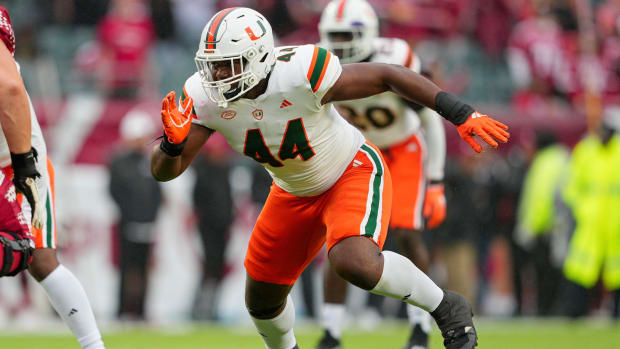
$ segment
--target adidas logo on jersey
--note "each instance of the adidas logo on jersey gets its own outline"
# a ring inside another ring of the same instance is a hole
[[[292,105],[293,104],[289,101],[285,99],[284,99],[280,106],[280,108],[284,108]]]

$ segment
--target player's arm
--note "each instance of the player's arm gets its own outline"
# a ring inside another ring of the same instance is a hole
[[[25,196],[32,209],[32,223],[35,228],[41,228],[43,224],[43,208],[38,193],[35,181],[40,175],[36,168],[37,154],[31,145],[31,124],[30,105],[24,84],[13,57],[5,43],[0,42],[0,123],[9,148],[13,172],[13,181],[15,188]],[[0,19],[3,19],[1,12]]]
[[[338,79],[321,100],[322,104],[339,101],[363,98],[384,92],[391,91],[407,99],[435,110],[442,116],[457,126],[460,135],[477,153],[483,149],[473,138],[476,134],[493,147],[498,147],[497,139],[501,142],[507,142],[509,135],[506,131],[507,126],[484,115],[479,114],[470,106],[460,101],[454,96],[442,90],[431,81],[403,66],[377,63],[356,63],[342,66],[342,72]]]
[[[417,113],[421,121],[428,150],[428,157],[426,174],[431,183],[443,181],[446,153],[446,141],[444,125],[441,118],[436,112],[429,108],[424,108]]]
[[[445,130],[440,116],[434,111],[429,108],[424,108],[418,112],[424,132],[425,139],[427,144],[427,152],[428,154],[425,169],[428,180],[424,202],[423,211],[423,215],[427,220],[426,226],[431,229],[438,227],[444,221],[447,212],[443,181],[446,152]]]
[[[163,150],[161,145],[154,146],[151,156],[151,172],[154,178],[159,181],[168,181],[177,177],[185,171],[199,151],[214,131],[208,128],[196,124],[192,124],[188,134],[186,142],[180,154],[173,156],[168,154]]]
[[[0,122],[11,153],[16,154],[20,154],[29,152],[31,148],[31,122],[29,104],[26,91],[21,77],[18,71],[13,57],[6,46],[0,41],[0,84]]]
[[[198,152],[214,131],[210,129],[191,122],[193,115],[193,100],[189,97],[182,101],[180,108],[177,108],[175,101],[175,94],[173,90],[163,99],[161,113],[164,130],[164,135],[161,143],[153,149],[151,156],[151,172],[154,178],[159,181],[168,181],[175,178],[185,171]]]

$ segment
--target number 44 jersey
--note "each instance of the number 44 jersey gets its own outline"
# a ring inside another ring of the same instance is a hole
[[[420,128],[420,120],[416,112],[411,109],[401,97],[391,92],[387,92],[377,95],[353,101],[337,102],[337,107],[341,114],[361,131],[367,139],[380,148],[384,149],[406,140]],[[403,40],[395,38],[377,38],[373,43],[375,53],[370,57],[370,62],[384,63],[402,65],[420,73],[421,65],[419,58],[413,54],[408,44]]]
[[[232,148],[264,165],[278,186],[295,196],[311,196],[323,193],[335,183],[345,170],[365,140],[361,133],[340,116],[332,104],[322,105],[321,100],[338,79],[342,70],[338,58],[326,50],[313,45],[306,45],[297,47],[276,47],[276,62],[269,74],[266,92],[254,99],[241,98],[229,103],[226,108],[221,108],[208,97],[204,90],[197,72],[185,82],[184,94],[194,99],[195,123],[219,132],[225,137]]]

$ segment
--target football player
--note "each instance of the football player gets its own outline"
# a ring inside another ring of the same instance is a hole
[[[15,50],[15,39],[7,10],[0,6],[0,69],[2,78],[0,82],[0,112],[3,132],[0,136],[0,166],[3,179],[12,178],[18,191],[27,198],[21,202],[21,213],[15,213],[25,223],[31,223],[29,228],[34,238],[34,249],[32,261],[28,268],[29,272],[40,284],[47,294],[53,306],[65,323],[69,326],[82,348],[89,349],[102,349],[104,345],[86,294],[81,284],[71,272],[59,263],[56,254],[56,232],[54,212],[54,175],[52,165],[47,156],[46,145],[33,108],[30,102],[13,55]],[[3,211],[1,217],[3,221],[12,218]],[[19,135],[20,141],[15,140]]]
[[[363,133],[365,138],[380,148],[383,153],[393,181],[393,199],[390,231],[394,234],[400,251],[422,271],[428,274],[429,262],[428,252],[422,241],[421,232],[424,227],[424,218],[428,219],[427,228],[435,228],[445,219],[446,207],[442,181],[445,158],[445,132],[440,117],[433,110],[404,99],[391,91],[358,100],[335,103],[338,111]],[[342,63],[375,62],[400,65],[420,73],[422,63],[403,39],[378,37],[379,27],[378,19],[372,7],[364,0],[333,0],[324,8],[319,25],[320,45],[335,53]],[[316,349],[332,349],[340,347],[341,326],[345,312],[346,281],[338,276],[333,268],[325,267],[324,298],[321,322],[325,331]],[[428,334],[431,328],[430,314],[419,307],[409,304],[406,309],[412,329],[406,349],[420,349],[428,347]]]
[[[378,63],[364,63],[341,66],[337,57],[325,49],[312,45],[275,48],[270,23],[259,13],[249,8],[237,7],[222,10],[214,15],[204,28],[195,58],[198,70],[186,82],[177,108],[175,92],[170,92],[162,102],[163,141],[152,152],[151,171],[156,179],[166,181],[175,178],[185,170],[202,146],[215,131],[220,132],[235,150],[261,163],[275,180],[252,233],[244,263],[247,273],[245,299],[250,316],[268,348],[279,349],[298,348],[293,331],[295,310],[288,293],[302,271],[327,242],[329,261],[338,274],[353,284],[374,293],[400,299],[431,312],[443,334],[446,348],[473,348],[477,342],[470,303],[459,294],[439,288],[407,258],[389,251],[381,252],[387,232],[392,200],[392,181],[381,152],[338,114],[332,102],[366,97],[388,91],[434,109],[457,125],[460,135],[478,152],[482,148],[473,138],[474,133],[493,146],[508,140],[507,126],[479,113],[406,67]]]

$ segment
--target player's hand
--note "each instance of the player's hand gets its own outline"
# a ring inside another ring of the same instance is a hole
[[[37,154],[36,149],[32,148],[28,153],[16,154],[11,153],[12,166],[14,174],[13,181],[16,190],[24,195],[30,206],[32,211],[32,226],[40,230],[43,226],[44,219],[43,216],[43,206],[39,199],[38,189],[35,182],[37,178],[40,178],[40,175],[36,168]]]
[[[446,216],[446,201],[444,193],[444,188],[443,184],[432,184],[428,186],[425,197],[423,211],[423,215],[427,220],[427,227],[431,229],[438,227],[444,220]]]
[[[177,108],[175,101],[175,92],[171,91],[162,101],[162,107],[161,111],[162,121],[164,127],[164,131],[169,142],[175,144],[180,144],[184,142],[188,135],[191,126],[191,122],[193,105],[193,100],[190,96],[183,101],[180,100],[180,106]]]
[[[457,130],[462,139],[466,142],[477,152],[482,152],[482,147],[474,140],[473,136],[476,135],[482,138],[485,142],[494,147],[498,147],[497,140],[503,143],[507,142],[510,135],[506,130],[509,128],[504,124],[477,112],[473,112],[463,124],[457,126]]]

